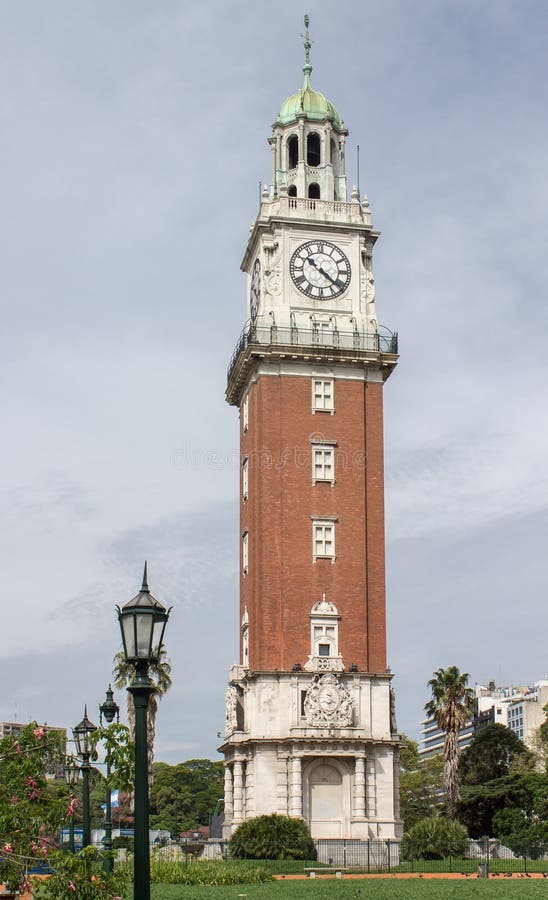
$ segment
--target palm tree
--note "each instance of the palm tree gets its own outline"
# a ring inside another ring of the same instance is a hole
[[[166,650],[162,648],[158,662],[151,664],[148,673],[155,689],[150,695],[147,711],[147,734],[149,789],[152,784],[152,765],[154,754],[155,724],[158,706],[158,702],[169,689],[172,683],[171,674],[171,664],[167,657]],[[131,683],[135,676],[135,669],[133,664],[127,662],[122,649],[116,655],[114,659],[113,680],[116,687],[122,689]],[[127,708],[129,728],[132,740],[135,740],[135,713],[133,695],[127,691]]]
[[[467,685],[469,674],[463,673],[455,666],[451,666],[446,669],[439,668],[428,683],[432,693],[432,699],[425,704],[425,710],[429,718],[435,719],[440,729],[445,733],[443,754],[444,760],[444,789],[446,801],[446,814],[449,819],[455,818],[460,785],[459,764],[461,752],[458,739],[460,731],[474,712],[475,704],[474,693]]]

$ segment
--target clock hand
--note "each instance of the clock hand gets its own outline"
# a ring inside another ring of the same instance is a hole
[[[336,279],[331,276],[322,266],[317,264],[313,257],[308,257],[307,262],[313,267],[321,274],[325,276],[331,283],[337,285],[339,284]]]

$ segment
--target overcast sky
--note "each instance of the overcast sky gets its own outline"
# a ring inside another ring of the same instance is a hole
[[[84,702],[96,721],[120,638],[113,608],[137,593],[145,557],[152,593],[174,609],[165,635],[175,683],[159,710],[156,757],[170,762],[216,754],[229,664],[237,658],[237,413],[224,402],[226,366],[245,317],[245,282],[239,266],[257,207],[259,182],[269,180],[269,132],[284,99],[302,84],[302,13],[311,13],[313,84],[335,103],[349,128],[350,183],[355,179],[355,145],[361,145],[361,189],[369,194],[375,226],[383,232],[374,258],[378,320],[399,333],[401,360],[385,389],[389,661],[395,676],[399,729],[417,737],[432,670],[455,663],[475,680],[523,684],[547,677],[548,499],[547,342],[548,198],[548,4],[543,0],[317,0],[300,9],[294,2],[191,2],[187,0],[1,0],[0,5],[0,270],[2,402],[2,682],[0,719],[35,719],[70,727],[82,717]]]

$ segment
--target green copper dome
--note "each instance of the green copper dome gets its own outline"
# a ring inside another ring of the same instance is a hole
[[[304,82],[301,90],[287,98],[281,108],[277,122],[284,125],[288,124],[296,120],[299,115],[304,115],[309,119],[319,121],[331,119],[337,128],[343,128],[342,120],[335,106],[321,93],[312,89],[310,78],[312,67],[310,63],[310,53],[311,43],[308,29],[310,16],[306,15],[304,19],[306,31],[304,45],[305,51]]]
[[[308,119],[320,121],[331,119],[338,128],[342,128],[342,120],[335,106],[321,93],[312,89],[310,79],[311,65],[304,65],[305,78],[302,89],[286,99],[281,108],[277,121],[284,125],[296,120],[297,116],[304,114]]]

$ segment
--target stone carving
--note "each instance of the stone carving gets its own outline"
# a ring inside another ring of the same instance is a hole
[[[372,267],[372,247],[368,243],[362,253],[362,265],[360,275],[360,293],[362,310],[365,309],[365,313],[368,324],[368,329],[374,332],[377,332],[377,322],[375,302],[375,282]]]
[[[307,724],[312,726],[321,727],[330,726],[343,727],[352,725],[353,703],[349,693],[336,675],[330,673],[317,678],[307,692],[304,703],[304,711]]]
[[[393,735],[398,733],[397,728],[396,714],[395,697],[395,693],[392,687],[390,687],[390,730]]]
[[[316,602],[313,606],[311,612],[311,616],[318,615],[338,616],[338,612],[335,605],[326,599],[326,594],[324,593],[321,600]]]
[[[265,276],[264,283],[265,294],[273,296],[280,294],[282,289],[282,277],[280,253],[278,243],[275,241],[270,244],[264,243],[265,263],[265,268],[264,272]]]
[[[225,733],[225,737],[230,736],[237,728],[237,708],[238,694],[235,686],[231,685],[227,689],[225,697],[226,701]]]

